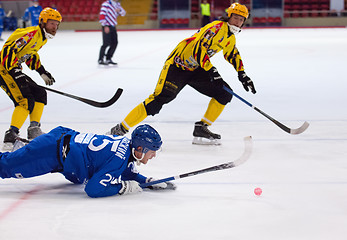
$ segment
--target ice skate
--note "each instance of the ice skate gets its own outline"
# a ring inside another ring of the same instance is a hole
[[[122,125],[122,123],[121,125],[120,123],[115,126],[116,127],[111,128],[111,130],[105,134],[109,135],[115,135],[122,136],[124,135],[129,131],[125,129]]]
[[[111,59],[107,59],[106,62],[107,65],[111,65],[116,66],[119,64],[115,62],[114,63]]]
[[[98,64],[101,65],[107,65],[109,64],[105,61],[101,59],[99,61],[98,59]]]
[[[13,147],[17,137],[19,136],[19,131],[14,129],[10,129],[5,132],[5,134],[3,144],[2,151],[7,152],[7,151],[11,151]]]
[[[220,142],[221,136],[218,134],[212,133],[207,127],[209,126],[205,123],[201,121],[195,123],[195,126],[193,134],[194,138],[193,139],[193,144],[202,145],[221,145],[221,140]]]
[[[29,141],[30,141],[39,136],[45,133],[41,131],[40,124],[37,125],[33,126],[29,126],[27,130],[27,137]]]

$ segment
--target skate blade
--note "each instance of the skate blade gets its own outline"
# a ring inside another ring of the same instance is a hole
[[[210,139],[199,137],[194,137],[192,143],[192,144],[201,145],[221,145],[221,140],[219,139]]]
[[[10,143],[6,142],[8,143],[3,143],[2,148],[2,152],[11,152],[13,148],[14,144],[12,143]]]
[[[27,140],[25,140],[26,142],[17,139],[13,145],[13,147],[11,151],[12,152],[13,152],[23,147],[29,143],[29,141]]]

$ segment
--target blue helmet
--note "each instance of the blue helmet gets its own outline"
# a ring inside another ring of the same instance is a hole
[[[143,148],[143,153],[145,153],[149,150],[156,151],[160,149],[162,144],[162,141],[160,136],[158,132],[152,127],[149,125],[145,124],[139,126],[132,132],[131,139],[131,144],[133,148],[137,149],[139,146]]]

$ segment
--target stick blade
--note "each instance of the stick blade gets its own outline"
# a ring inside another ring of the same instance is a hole
[[[245,146],[243,154],[238,159],[233,162],[233,164],[235,167],[242,164],[248,160],[250,156],[252,151],[253,145],[252,137],[250,136],[246,136],[248,137],[244,137],[244,142]]]
[[[116,102],[120,97],[123,91],[124,90],[120,88],[119,87],[113,97],[109,100],[105,102],[100,103],[98,102],[94,102],[94,104],[90,104],[96,107],[103,108],[109,107],[110,106]]]
[[[306,120],[299,128],[295,129],[290,129],[290,134],[291,134],[295,135],[300,134],[306,130],[309,126],[309,124]]]

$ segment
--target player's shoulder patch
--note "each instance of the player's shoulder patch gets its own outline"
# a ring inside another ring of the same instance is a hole
[[[35,35],[35,34],[39,31],[35,29],[35,30],[29,32],[22,37],[27,37],[28,38],[28,42],[29,42],[33,39]]]
[[[220,30],[221,29],[224,24],[225,26],[225,22],[221,21],[218,21],[220,22],[216,24],[215,27],[216,29]]]
[[[217,33],[215,32],[210,28],[211,29],[207,29],[204,35],[204,38],[208,41]]]
[[[19,48],[20,48],[26,45],[27,44],[26,40],[22,37],[18,39],[17,39],[15,43],[18,49]]]

